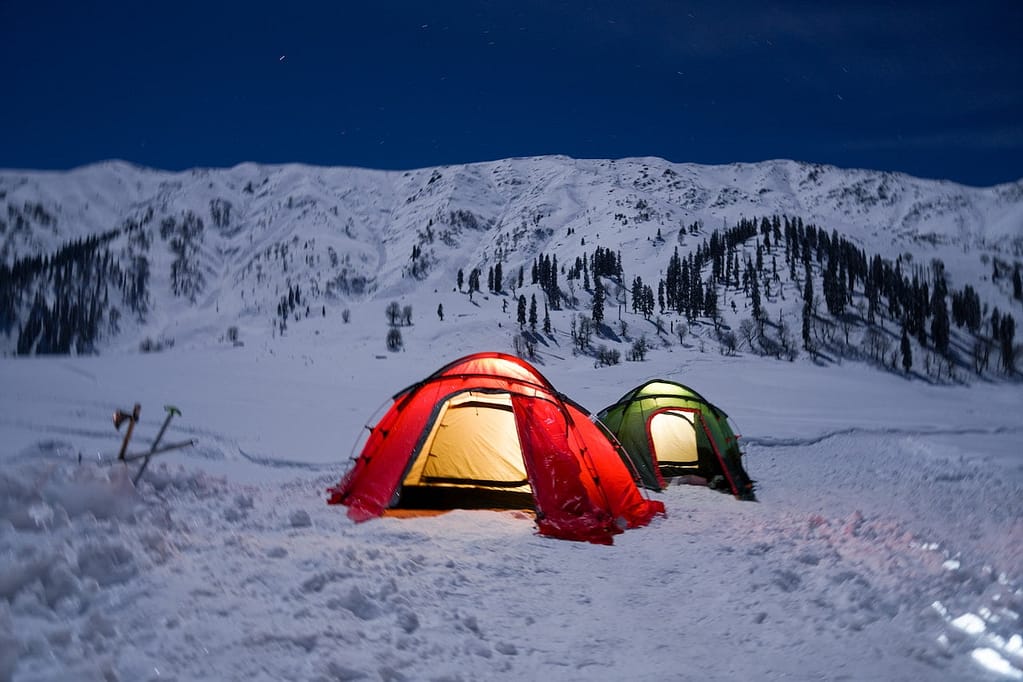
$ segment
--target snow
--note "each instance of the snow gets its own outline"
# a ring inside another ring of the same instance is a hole
[[[391,394],[486,341],[471,335],[452,348],[387,355],[337,347],[312,334],[270,347],[214,348],[70,358],[0,359],[3,471],[0,484],[0,679],[245,680],[706,679],[1018,679],[1022,671],[1023,475],[1018,385],[991,383],[952,387],[929,386],[851,363],[829,367],[687,352],[662,353],[649,361],[596,369],[583,359],[539,366],[556,387],[595,411],[651,375],[687,382],[730,413],[746,440],[746,467],[759,483],[759,503],[742,503],[705,487],[675,486],[651,495],[666,502],[668,514],[604,547],[539,537],[527,513],[459,510],[435,516],[350,522],[342,508],[325,505],[325,489],[338,480],[373,413]],[[167,432],[167,440],[196,439],[198,445],[156,457],[136,488],[130,483],[136,467],[112,463],[121,442],[109,415],[137,400],[143,405],[134,448],[150,443],[171,400],[183,411]]]
[[[555,332],[538,346],[537,368],[561,391],[594,412],[656,376],[690,385],[728,413],[738,428],[760,502],[747,504],[706,488],[680,485],[649,495],[665,503],[668,514],[601,547],[540,537],[526,512],[468,510],[355,524],[325,500],[394,394],[464,354],[514,350],[515,298],[540,293],[527,274],[538,253],[555,254],[563,266],[600,245],[621,251],[627,277],[656,283],[674,247],[684,253],[741,216],[798,215],[888,258],[908,252],[919,265],[941,258],[956,289],[971,283],[986,301],[1022,319],[1004,281],[990,281],[992,259],[1012,260],[1020,249],[1021,183],[985,189],[784,161],[708,167],[646,159],[611,161],[542,157],[401,172],[251,164],[170,174],[111,162],[64,173],[0,172],[0,190],[9,209],[39,202],[59,222],[8,233],[0,247],[6,262],[112,228],[153,209],[153,223],[190,212],[209,221],[199,258],[207,287],[194,303],[170,295],[167,244],[153,241],[151,310],[144,325],[129,321],[92,356],[0,359],[0,680],[551,680],[1003,680],[1023,677],[1023,423],[1020,384],[990,373],[943,386],[916,368],[909,378],[851,359],[781,361],[744,352],[723,356],[707,325],[692,324],[685,339],[655,333],[652,323],[623,309],[622,357],[641,332],[652,342],[648,359],[596,369],[592,357],[574,355],[568,333],[571,315],[586,311],[587,293],[575,282],[580,308],[550,312]],[[196,444],[155,457],[136,486],[137,465],[113,462],[122,441],[110,415],[142,405],[131,452],[149,447],[171,403],[180,409],[163,440]],[[467,295],[454,289],[457,269],[486,268],[502,257],[508,280],[523,265],[527,284],[514,292]],[[300,281],[314,314],[292,322],[283,336],[271,327],[281,293]],[[395,300],[414,309],[414,325],[401,327],[405,351],[386,352],[384,306]],[[328,246],[367,290],[329,296]],[[791,287],[767,305],[770,319],[799,320],[800,293]],[[425,280],[406,275],[412,246],[424,246],[434,260]],[[219,199],[234,206],[230,227],[213,229],[209,207]],[[145,337],[175,339],[162,353],[137,352]],[[290,243],[290,260],[258,257]],[[750,312],[723,312],[733,330]],[[223,341],[230,326],[238,328],[241,345]],[[13,350],[14,335],[0,336],[0,351]],[[699,236],[682,232],[697,220],[706,226]],[[437,243],[419,235],[433,221]],[[653,217],[638,219],[640,199]]]

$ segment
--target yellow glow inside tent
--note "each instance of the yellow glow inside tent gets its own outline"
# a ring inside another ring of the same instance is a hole
[[[497,489],[512,492],[531,492],[526,473],[516,428],[510,395],[472,392],[465,392],[448,399],[440,408],[438,416],[415,461],[404,479],[403,484],[413,486],[466,486]]]
[[[651,419],[649,429],[655,455],[658,462],[697,467],[698,453],[694,422],[695,413],[671,410],[656,413]]]

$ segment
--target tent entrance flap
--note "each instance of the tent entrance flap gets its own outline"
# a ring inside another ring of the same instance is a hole
[[[437,411],[437,415],[402,483],[400,506],[456,507],[477,506],[510,506],[532,508],[533,498],[524,463],[509,394],[469,391],[449,397]]]
[[[650,419],[648,425],[651,449],[663,475],[676,476],[695,473],[699,470],[699,450],[695,420],[699,417],[694,411],[666,409],[656,412]]]

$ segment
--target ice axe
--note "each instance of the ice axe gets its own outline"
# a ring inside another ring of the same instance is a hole
[[[129,441],[132,435],[135,424],[139,421],[141,405],[136,403],[132,411],[128,412],[120,409],[116,410],[113,415],[113,422],[115,429],[119,431],[121,426],[125,421],[129,422],[123,439],[121,448],[118,457],[119,460],[124,460]]]

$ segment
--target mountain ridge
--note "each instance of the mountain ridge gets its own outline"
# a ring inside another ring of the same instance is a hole
[[[193,318],[195,330],[242,324],[270,329],[282,296],[299,289],[304,305],[335,309],[456,289],[456,272],[485,271],[501,262],[506,277],[530,270],[537,258],[554,256],[563,271],[598,246],[616,251],[629,281],[637,275],[650,284],[662,279],[673,249],[690,255],[716,231],[768,216],[795,217],[887,259],[926,264],[938,261],[956,288],[970,284],[983,291],[985,300],[1018,314],[1009,285],[990,281],[1001,267],[1010,278],[1023,257],[1023,180],[982,189],[893,173],[780,160],[711,166],[673,163],[654,157],[611,160],[540,156],[398,171],[286,164],[243,163],[227,169],[198,168],[170,173],[113,160],[68,171],[0,171],[0,262],[10,268],[21,259],[55,254],[66,244],[119,230],[110,247],[120,271],[149,276],[150,306],[132,316],[123,314],[91,347],[113,347],[115,338],[161,335],[170,322]],[[5,353],[13,351],[13,336],[24,324],[35,292],[23,291],[7,312]],[[587,310],[589,289],[564,281],[569,309]],[[624,303],[628,281],[606,283]],[[56,306],[55,295],[37,282],[49,306]],[[742,256],[752,261],[752,246]]]

